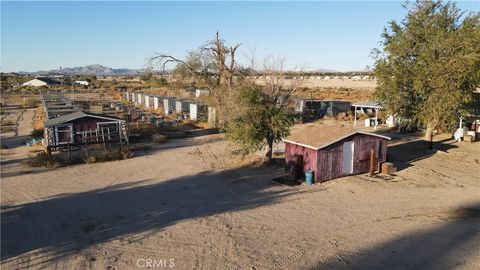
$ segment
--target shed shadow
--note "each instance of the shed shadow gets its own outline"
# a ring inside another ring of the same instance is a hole
[[[447,152],[451,149],[459,147],[454,145],[455,141],[451,139],[446,139],[434,142],[433,151],[429,151],[429,142],[419,139],[418,140],[403,142],[388,146],[387,161],[393,163],[397,169],[398,172],[409,167],[413,166],[412,163],[432,156],[434,155],[436,151],[440,151]]]

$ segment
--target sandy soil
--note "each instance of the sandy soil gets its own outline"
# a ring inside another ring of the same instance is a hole
[[[336,79],[325,80],[321,79],[316,79],[308,78],[303,81],[302,86],[313,88],[317,87],[326,88],[340,88],[342,87],[347,88],[367,90],[374,90],[377,85],[377,80],[366,80]]]
[[[302,80],[300,86],[304,87],[315,88],[350,88],[356,90],[374,90],[377,85],[377,81],[372,79],[373,80],[363,80],[341,79],[333,79],[328,80],[312,78],[306,78]],[[260,84],[264,84],[265,80],[263,79],[256,79],[256,83]],[[290,80],[285,80],[284,83],[288,85],[293,82]]]
[[[443,137],[437,144],[438,152],[430,154],[425,151],[425,144],[416,138],[399,136],[389,147],[389,155],[399,170],[396,176],[386,179],[357,175],[311,186],[301,185],[293,187],[282,186],[270,180],[284,173],[282,166],[255,167],[230,157],[228,145],[219,134],[189,139],[173,140],[154,148],[144,155],[127,160],[96,164],[80,165],[59,169],[6,174],[2,168],[1,191],[1,247],[2,269],[145,269],[148,258],[162,265],[173,263],[177,269],[477,269],[480,264],[480,143],[455,143]],[[2,162],[9,162],[12,155],[2,154]],[[24,146],[18,146],[7,151],[26,151]]]

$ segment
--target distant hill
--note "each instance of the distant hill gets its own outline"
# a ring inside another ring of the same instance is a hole
[[[110,76],[119,75],[140,75],[144,73],[146,69],[132,69],[122,68],[116,69],[97,64],[89,65],[81,67],[76,67],[70,68],[70,67],[53,70],[45,71],[30,72],[31,74],[52,75],[100,75],[107,76],[112,75]]]
[[[132,76],[141,75],[145,73],[145,69],[112,68],[108,67],[98,64],[89,65],[80,67],[69,67],[52,70],[44,71],[30,72],[26,72],[20,71],[19,74],[25,74],[38,76],[55,75],[89,75],[112,76]],[[319,68],[306,72],[309,73],[355,73],[372,72],[367,68],[362,70],[343,72],[335,70],[323,68]],[[159,73],[159,71],[154,71],[154,73]],[[171,72],[171,70],[168,70],[167,73]],[[261,74],[262,72],[260,69],[259,71]]]

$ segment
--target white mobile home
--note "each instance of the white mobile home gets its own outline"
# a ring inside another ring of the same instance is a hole
[[[22,84],[22,86],[31,86],[36,87],[45,86],[56,85],[60,85],[60,82],[52,80],[48,78],[36,78]]]
[[[186,100],[177,100],[175,104],[175,109],[177,113],[188,112],[190,109],[189,105],[193,102],[192,101]]]
[[[208,114],[209,110],[208,106],[204,104],[194,103],[190,103],[189,106],[189,112],[190,120],[196,121],[199,120],[205,120],[208,118]]]
[[[174,97],[165,97],[163,100],[163,105],[165,113],[166,114],[172,113],[175,109],[176,98]]]
[[[209,91],[204,89],[196,89],[195,92],[195,98],[199,98],[199,97],[204,95],[208,95]]]
[[[148,108],[149,100],[149,96],[148,95],[144,95],[143,97],[144,99],[143,105]]]

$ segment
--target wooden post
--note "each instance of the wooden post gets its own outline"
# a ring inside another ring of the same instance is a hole
[[[119,135],[120,147],[123,152],[123,147],[122,136],[122,132],[119,128]]]
[[[104,150],[106,149],[105,140],[104,133],[104,129],[102,128],[101,127],[102,139]]]
[[[357,119],[356,120],[357,116],[357,106],[354,106],[354,127],[356,127]]]
[[[375,159],[375,150],[373,149],[371,149],[370,156],[370,170],[369,175],[371,178],[374,174],[374,169],[375,165],[374,167]]]

